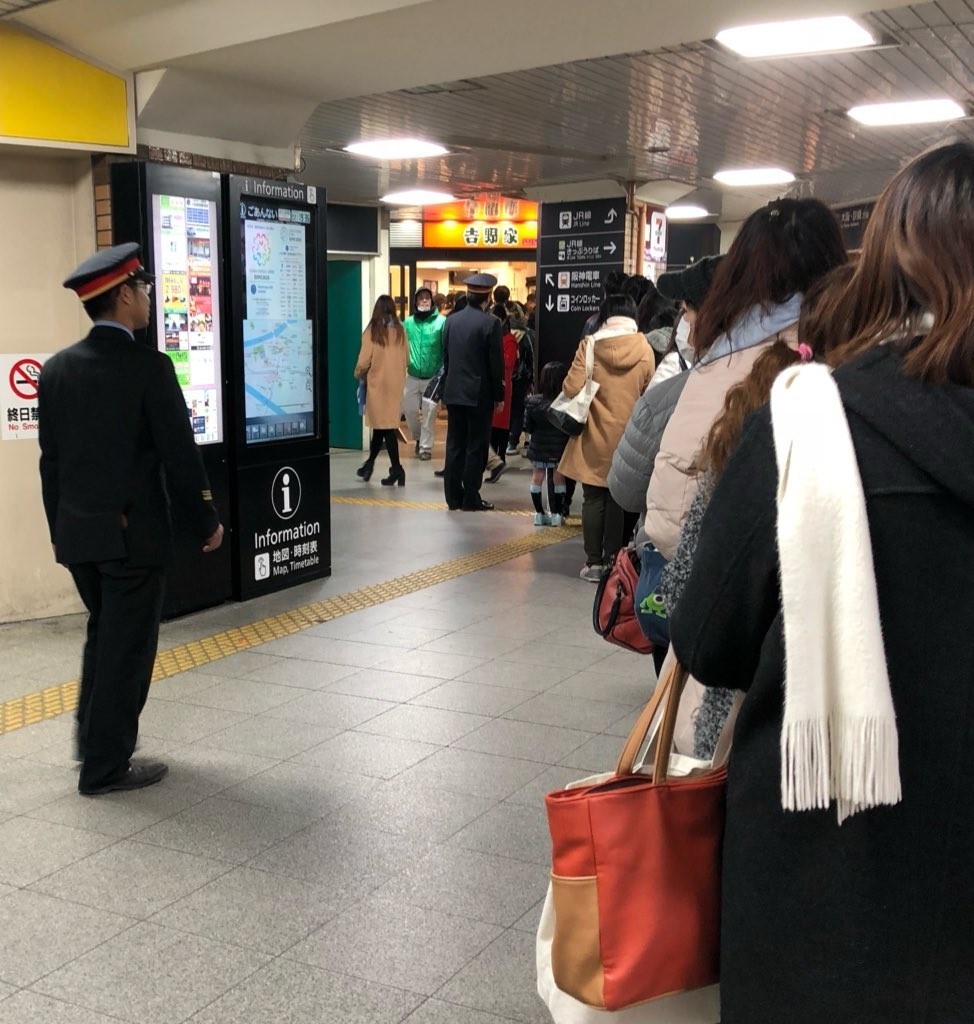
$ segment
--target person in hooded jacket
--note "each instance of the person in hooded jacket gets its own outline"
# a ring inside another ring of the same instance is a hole
[[[581,579],[597,583],[604,568],[626,541],[626,516],[609,492],[606,481],[611,461],[633,407],[652,377],[656,358],[635,323],[636,306],[628,295],[611,295],[602,304],[599,314],[603,325],[594,335],[594,363],[593,380],[600,385],[590,405],[587,423],[581,434],[570,439],[558,468],[562,475],[583,484],[582,524],[586,563],[580,573]],[[565,397],[572,398],[583,389],[586,379],[586,352],[588,341],[584,340],[579,346],[563,387]]]
[[[664,432],[647,491],[645,532],[667,561],[675,555],[682,526],[697,491],[699,471],[695,458],[723,405],[725,392],[748,376],[759,355],[777,340],[794,342],[803,291],[847,258],[835,214],[818,199],[778,199],[752,214],[745,222],[716,271],[692,331],[696,362]]]
[[[646,509],[646,493],[664,431],[688,380],[687,372],[695,357],[691,343],[692,329],[721,257],[709,257],[692,264],[685,269],[661,275],[658,284],[661,293],[671,301],[680,303],[684,310],[678,324],[668,332],[673,338],[670,351],[660,360],[649,385],[634,407],[621,440],[613,455],[607,483],[614,500],[626,511],[643,515]]]
[[[974,647],[969,630],[974,618],[974,203],[974,146],[965,141],[927,153],[900,171],[880,197],[866,230],[859,263],[819,314],[861,479],[889,695],[895,716],[900,799],[861,809],[838,825],[836,808],[783,811],[781,757],[787,686],[776,499],[780,476],[769,408],[752,416],[721,477],[704,520],[690,576],[670,624],[672,644],[683,664],[705,685],[745,690],[729,766],[722,871],[720,982],[722,1024],[819,1024],[822,1020],[865,1024],[953,1024],[970,1019],[974,998],[974,860],[970,853],[974,830]],[[851,650],[834,651],[833,685],[862,684],[863,668]],[[835,573],[835,564],[818,562],[822,573]],[[792,623],[810,622],[814,607]]]
[[[427,461],[432,458],[436,410],[435,406],[423,409],[422,399],[429,381],[439,371],[443,361],[443,332],[446,321],[434,304],[434,295],[429,288],[419,288],[414,297],[413,313],[404,322],[409,352],[408,372],[402,398],[404,414],[420,460]]]

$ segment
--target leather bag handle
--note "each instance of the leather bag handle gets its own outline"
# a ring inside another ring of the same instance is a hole
[[[656,689],[632,729],[617,763],[616,775],[633,775],[636,760],[650,732],[659,710],[670,689],[677,667],[657,683]]]
[[[636,760],[662,707],[662,719],[657,733],[653,775],[654,783],[666,782],[680,702],[690,674],[678,661],[660,682],[630,733],[616,767],[616,775],[630,775],[635,773]],[[713,769],[723,767],[729,758],[737,715],[745,697],[744,692],[738,692],[721,732],[712,762]]]
[[[657,737],[653,776],[653,781],[658,784],[666,781],[670,758],[672,752],[676,723],[680,702],[689,674],[683,666],[677,663],[672,670],[661,726]]]

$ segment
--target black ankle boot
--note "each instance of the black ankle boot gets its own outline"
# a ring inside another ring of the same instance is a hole
[[[356,475],[364,481],[370,480],[374,467],[374,460],[369,459],[356,471]]]
[[[406,481],[404,468],[400,465],[398,468],[394,467],[390,467],[390,475],[380,481],[383,486],[392,486],[397,485],[401,487],[404,486]]]

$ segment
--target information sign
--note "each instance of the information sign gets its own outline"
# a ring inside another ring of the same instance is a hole
[[[308,268],[314,265],[313,241],[310,237],[311,211],[275,203],[241,199],[240,215],[243,231],[245,316],[242,327],[245,410],[245,441],[250,444],[315,435],[314,368],[314,324],[308,314],[309,279]]]

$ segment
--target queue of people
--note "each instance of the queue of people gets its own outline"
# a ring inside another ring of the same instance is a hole
[[[974,875],[965,838],[974,833],[974,807],[964,785],[972,770],[974,651],[965,627],[974,613],[974,335],[974,145],[956,142],[916,158],[889,184],[875,207],[857,259],[846,254],[834,214],[818,200],[779,199],[750,215],[726,255],[661,278],[657,290],[680,301],[683,315],[663,360],[671,369],[637,398],[606,480],[614,502],[643,518],[636,546],[666,559],[659,590],[667,611],[672,655],[690,672],[698,697],[687,756],[709,760],[733,710],[737,713],[728,772],[721,866],[720,1024],[837,1021],[953,1024],[970,1016],[974,987],[964,967],[974,953]],[[626,1009],[626,1022],[657,1020],[651,1007]]]

